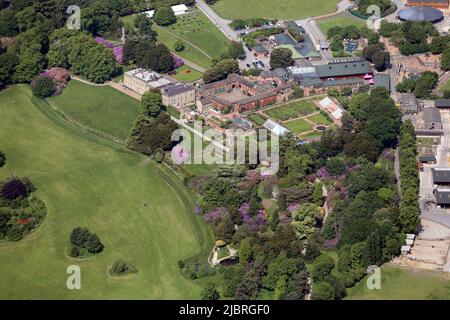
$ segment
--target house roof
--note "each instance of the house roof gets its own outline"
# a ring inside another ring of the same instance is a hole
[[[398,14],[399,19],[404,20],[411,21],[424,22],[422,21],[434,22],[439,20],[443,18],[443,13],[439,10],[431,7],[425,6],[419,6],[417,7],[409,7],[399,10],[397,16]]]
[[[428,107],[423,109],[423,115],[425,123],[433,122],[436,123],[442,123],[440,114],[439,109],[438,109],[434,107]]]
[[[194,87],[186,84],[176,84],[174,85],[169,85],[164,88],[164,94],[168,96],[168,97],[172,97],[183,93],[195,90]]]
[[[159,74],[151,70],[150,70],[139,68],[140,69],[135,69],[125,72],[125,74],[133,77],[143,81],[149,86],[153,88],[160,88],[160,87],[168,85],[172,83],[170,80],[164,78]]]
[[[436,160],[436,159],[435,155],[422,155],[418,157],[421,162],[431,162],[431,161],[435,162]]]
[[[446,167],[442,168],[431,168],[432,171],[433,181],[434,184],[440,184],[444,183],[445,184],[450,183],[450,168],[444,168]]]
[[[385,74],[376,74],[373,79],[374,79],[374,87],[383,87],[390,91],[390,79],[389,75]]]
[[[177,5],[171,6],[171,9],[175,12],[183,11],[187,11],[188,9],[186,5],[184,4],[181,4]]]
[[[280,45],[294,45],[295,43],[295,42],[289,35],[284,33],[279,33],[281,34],[277,34],[273,35],[275,41]]]
[[[401,105],[404,112],[411,113],[417,113],[419,105],[417,99],[415,95],[411,93],[406,93],[401,96]]]
[[[435,201],[436,199],[436,204],[441,205],[449,205],[450,203],[450,189],[435,189],[434,191]]]
[[[323,65],[316,66],[316,70],[321,78],[326,77],[334,77],[345,76],[362,75],[372,73],[374,73],[370,65],[367,61],[350,61],[346,62],[335,62]]]
[[[450,108],[450,99],[437,99],[435,102],[435,107],[440,108]]]

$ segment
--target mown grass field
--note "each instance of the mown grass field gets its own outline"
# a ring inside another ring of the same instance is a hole
[[[336,12],[338,0],[320,0],[320,2],[305,0],[281,0],[277,1],[271,0],[249,0],[245,1],[237,0],[218,0],[212,7],[219,15],[225,18],[232,19],[261,18],[290,19],[301,19],[301,18],[317,16],[329,13]]]
[[[378,299],[391,300],[425,300],[450,299],[450,278],[448,273],[436,272],[420,270],[414,270],[404,269],[392,266],[383,266],[381,269],[381,290],[369,290],[366,286],[366,277],[354,287],[347,290],[348,295],[345,299],[374,300]]]
[[[184,65],[179,68],[175,70],[176,72],[172,77],[181,82],[192,82],[201,79],[203,74],[200,72],[196,70],[185,65]]]
[[[140,112],[140,102],[124,94],[109,86],[97,87],[86,84],[75,80],[71,80],[60,96],[53,97],[49,99],[56,107],[72,118],[82,123],[87,126],[101,131],[123,140],[127,138]]]
[[[300,133],[309,131],[313,129],[313,127],[310,123],[303,119],[299,119],[291,121],[284,123],[283,122],[283,126],[295,133]]]
[[[446,91],[450,91],[450,80],[448,80],[443,86],[439,88],[439,92],[442,94]]]
[[[182,38],[192,43],[200,48],[213,58],[218,58],[223,53],[227,52],[229,41],[223,33],[199,10],[194,10],[194,11],[177,17],[177,22],[164,28],[176,34]]]
[[[191,61],[196,64],[200,66],[205,68],[209,68],[212,64],[212,60],[197,49],[193,47],[185,42],[185,48],[183,51],[175,53],[184,59]],[[173,52],[175,52],[175,44],[178,38],[172,35],[163,28],[153,24],[153,28],[158,34],[157,40],[159,43],[163,43]],[[133,22],[134,18],[134,15],[128,15],[119,19],[130,28],[134,28]]]
[[[324,125],[328,125],[332,123],[330,119],[328,117],[321,113],[319,113],[307,117],[308,120],[313,122],[317,124],[317,125],[321,124]]]
[[[20,242],[0,242],[0,299],[199,299],[201,287],[182,277],[178,270],[177,261],[198,253],[211,243],[209,231],[192,213],[194,201],[190,194],[170,172],[141,156],[130,152],[118,145],[110,146],[101,139],[81,130],[55,115],[45,102],[32,98],[30,89],[26,86],[16,86],[0,92],[0,147],[7,157],[7,163],[0,171],[0,181],[11,175],[28,176],[38,189],[39,196],[48,206],[48,214],[42,225],[33,233]],[[106,249],[97,256],[82,261],[69,259],[65,254],[71,229],[83,225],[98,234]],[[122,258],[134,262],[139,271],[136,275],[120,279],[112,278],[107,271],[116,258]],[[73,263],[81,267],[81,290],[67,290],[66,285],[66,268]]]
[[[263,112],[270,117],[278,121],[284,121],[298,117],[305,116],[318,110],[318,108],[313,104],[313,100],[309,99],[301,100],[289,103],[285,105],[278,107],[273,108]]]
[[[346,15],[341,15],[336,17],[325,19],[317,21],[320,28],[325,35],[326,35],[329,29],[336,26],[342,27],[353,26],[361,27],[365,25],[365,20],[361,19],[355,17],[350,14],[344,14]]]

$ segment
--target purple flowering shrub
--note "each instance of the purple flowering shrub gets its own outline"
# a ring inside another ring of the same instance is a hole
[[[174,55],[172,56],[173,58],[173,68],[176,69],[184,65],[184,60],[179,57]]]
[[[209,224],[218,220],[223,217],[227,214],[227,210],[225,208],[221,207],[219,207],[205,214],[204,217],[205,222]]]
[[[122,64],[123,62],[123,48],[120,46],[116,46],[111,42],[101,37],[95,37],[95,39],[96,43],[105,47],[113,50],[113,53],[117,63]]]

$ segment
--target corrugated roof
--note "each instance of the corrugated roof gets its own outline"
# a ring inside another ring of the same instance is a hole
[[[435,107],[440,108],[450,108],[450,99],[437,99],[435,102]]]
[[[450,168],[431,168],[432,171],[433,181],[434,184],[446,184],[450,183]]]
[[[450,203],[450,190],[448,189],[435,189],[434,192],[436,203],[436,204],[441,205],[449,205]]]

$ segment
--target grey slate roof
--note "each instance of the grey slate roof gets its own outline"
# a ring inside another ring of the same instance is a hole
[[[417,113],[419,105],[417,99],[414,94],[410,93],[406,93],[401,96],[401,104],[403,112],[404,113]]]
[[[450,108],[450,99],[437,99],[435,102],[435,107],[440,108]]]
[[[196,90],[192,86],[184,84],[178,84],[174,85],[170,85],[165,87],[164,90],[165,95],[172,97],[189,91]]]
[[[450,168],[431,168],[432,171],[433,181],[434,184],[446,184],[450,183]]]
[[[281,34],[275,34],[274,37],[275,41],[280,45],[294,45],[295,43],[295,41],[288,35],[283,33]]]
[[[423,108],[423,115],[426,129],[430,130],[431,129],[438,130],[442,130],[442,122],[440,114],[439,109],[433,107]],[[433,128],[429,127],[433,124]]]
[[[317,72],[321,78],[330,77],[348,76],[363,75],[372,73],[373,71],[370,65],[367,61],[355,61],[353,62],[343,62],[331,63],[324,65],[320,65],[315,68]]]
[[[423,21],[434,22],[439,20],[443,18],[443,14],[440,10],[430,7],[418,6],[420,7],[408,7],[399,11],[398,16],[401,20],[414,21],[422,22]]]
[[[434,195],[436,200],[436,204],[441,205],[450,205],[450,190],[446,189],[437,189],[435,190],[434,191]]]
[[[373,77],[374,82],[374,87],[383,87],[390,91],[390,79],[389,75],[385,74],[378,74]]]

